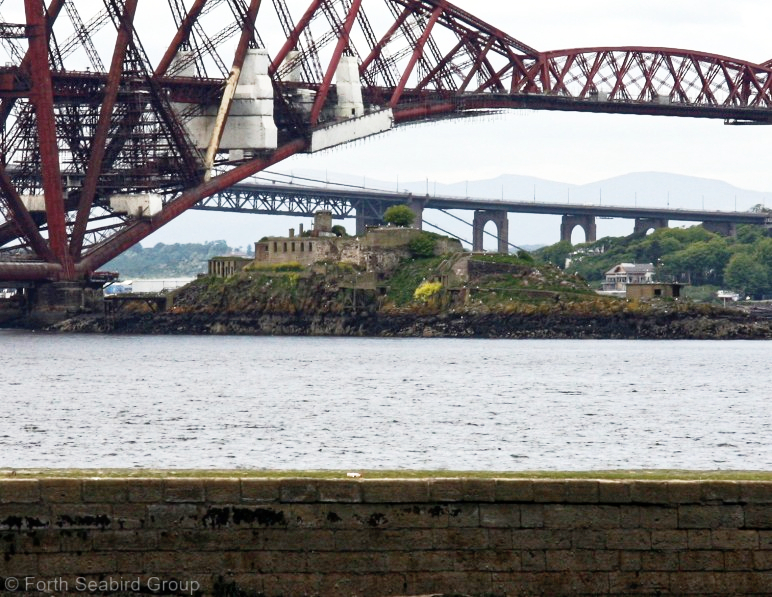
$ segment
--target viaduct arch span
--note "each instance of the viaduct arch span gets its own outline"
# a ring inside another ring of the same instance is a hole
[[[136,0],[103,0],[103,10],[82,18],[74,0],[17,0],[24,8],[22,21],[0,26],[0,120],[4,127],[0,173],[0,282],[85,282],[108,261],[203,200],[296,153],[319,151],[411,123],[516,108],[708,118],[737,123],[770,123],[772,116],[772,66],[696,51],[641,47],[595,48],[542,53],[444,0],[179,0],[167,0],[173,19],[162,54],[151,58],[145,48],[153,15],[141,11],[166,9],[164,2],[141,3]],[[111,47],[94,48],[93,38],[111,39]]]

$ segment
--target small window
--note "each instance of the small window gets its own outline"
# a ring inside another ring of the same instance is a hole
[[[291,245],[291,251],[294,253],[296,250],[296,246],[295,242],[292,242]]]
[[[278,243],[275,241],[274,240],[273,247],[273,251],[274,253],[278,252]]]
[[[662,295],[662,290],[660,289],[654,289],[654,296],[659,297],[663,296]]]
[[[283,252],[286,253],[288,248],[287,242],[284,242],[283,245]]]
[[[311,242],[309,242],[308,247],[309,252],[311,252],[313,250],[313,246]]]
[[[303,252],[305,251],[305,243],[301,242],[300,245],[300,251]]]

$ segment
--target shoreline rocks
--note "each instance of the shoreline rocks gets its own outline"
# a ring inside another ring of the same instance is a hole
[[[183,313],[128,314],[110,319],[86,314],[48,328],[55,331],[76,333],[230,335],[390,337],[405,337],[555,339],[772,339],[772,319],[759,317],[737,310],[706,313],[677,310],[649,314],[619,313],[608,315],[579,315],[561,312],[526,315],[521,314],[456,312],[433,314],[358,312],[340,314],[191,312]]]

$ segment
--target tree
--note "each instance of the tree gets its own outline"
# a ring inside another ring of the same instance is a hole
[[[388,208],[384,214],[384,221],[388,224],[400,227],[410,227],[416,219],[416,214],[406,205],[397,205]]]
[[[335,234],[338,237],[344,237],[348,236],[347,232],[345,227],[341,225],[336,225],[331,228],[331,232]]]
[[[697,285],[710,284],[720,285],[722,281],[722,275],[731,255],[729,248],[723,238],[716,236],[707,241],[697,241],[676,252],[663,257],[664,271],[676,277],[687,274],[691,284]]]
[[[744,252],[739,252],[731,258],[726,268],[724,276],[725,281],[731,288],[740,292],[745,296],[750,296],[754,298],[760,298],[768,288],[768,279],[766,269],[751,254]]]
[[[753,225],[739,225],[737,228],[737,242],[741,244],[754,244],[762,240],[765,236],[765,231],[761,226]]]

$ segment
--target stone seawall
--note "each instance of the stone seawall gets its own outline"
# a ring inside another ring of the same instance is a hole
[[[525,595],[772,595],[772,482],[480,480],[464,479],[401,480],[224,479],[5,479],[0,481],[0,585],[2,594],[132,595],[139,594],[250,596],[385,596],[443,594],[484,596]]]

